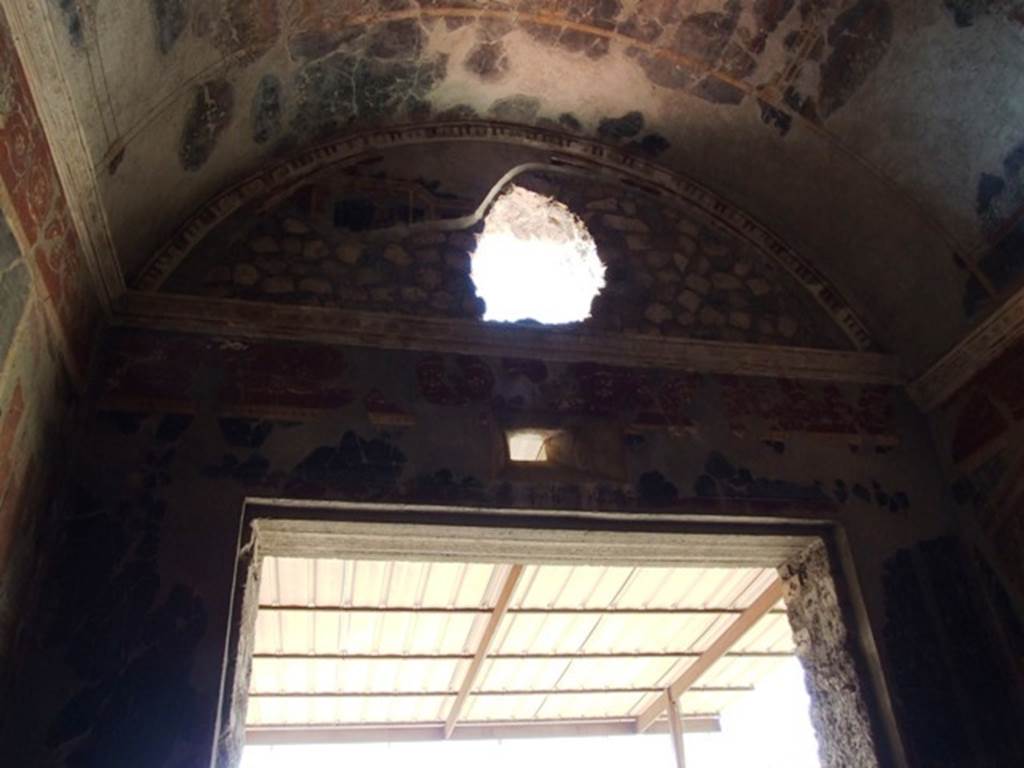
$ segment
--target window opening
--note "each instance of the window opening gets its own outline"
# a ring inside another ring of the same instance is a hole
[[[532,428],[511,430],[506,433],[509,457],[512,462],[536,463],[546,463],[550,460],[549,446],[559,431],[550,429],[538,429]]]

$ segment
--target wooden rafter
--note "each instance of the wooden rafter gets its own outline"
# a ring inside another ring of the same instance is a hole
[[[637,718],[637,732],[645,732],[665,710],[669,706],[670,696],[679,698],[696,683],[699,678],[719,660],[763,617],[776,605],[783,595],[783,584],[777,578],[739,617],[735,619],[716,641],[673,682],[669,685],[664,693],[656,698]]]
[[[514,564],[509,567],[501,586],[498,597],[491,612],[477,648],[471,661],[454,702],[447,716],[444,728],[444,737],[449,739],[454,730],[466,701],[476,683],[477,678],[496,636],[499,627],[509,607],[510,602],[524,570],[524,565]]]

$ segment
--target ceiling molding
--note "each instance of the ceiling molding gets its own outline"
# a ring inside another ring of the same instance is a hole
[[[1024,335],[1024,289],[1021,289],[965,336],[951,349],[908,386],[909,395],[923,411],[931,411],[948,400],[961,388]]]
[[[4,5],[17,52],[27,79],[39,118],[48,141],[50,151],[85,258],[96,297],[108,314],[112,305],[125,289],[125,281],[116,254],[110,228],[91,157],[65,74],[59,58],[53,29],[47,11],[50,5],[34,0],[9,0]]]
[[[834,321],[857,351],[876,348],[867,327],[833,285],[816,268],[760,222],[699,183],[616,147],[554,131],[504,123],[478,121],[407,126],[372,131],[336,139],[296,154],[225,190],[188,219],[167,244],[158,249],[132,286],[144,291],[155,291],[213,229],[245,205],[331,167],[343,167],[372,153],[393,147],[456,141],[488,142],[520,145],[551,152],[550,162],[614,175],[618,180],[656,195],[668,195],[700,210],[720,226],[752,245],[796,280]]]
[[[327,308],[128,291],[116,307],[112,323],[116,326],[253,338],[327,343],[349,346],[509,357],[531,357],[562,362],[591,362],[622,366],[664,368],[698,373],[893,385],[904,385],[897,360],[891,355],[867,352],[837,351],[591,331],[587,330],[484,323],[478,321],[398,315]]]

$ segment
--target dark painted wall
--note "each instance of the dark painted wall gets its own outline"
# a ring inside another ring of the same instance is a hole
[[[236,541],[245,496],[439,503],[547,509],[596,509],[833,518],[845,526],[906,739],[912,746],[926,743],[936,718],[953,730],[948,760],[936,762],[917,745],[915,765],[990,765],[970,758],[974,737],[957,717],[975,695],[955,672],[957,621],[985,618],[975,592],[960,590],[953,601],[934,598],[962,568],[924,426],[897,390],[510,359],[413,353],[113,330],[106,338],[92,417],[81,446],[77,478],[68,497],[31,635],[21,651],[17,717],[6,725],[18,766],[206,766],[211,757]],[[502,463],[501,429],[505,424],[561,426],[577,437],[576,466],[541,474],[510,474]],[[924,699],[931,721],[921,715],[920,681],[907,668],[956,683],[959,700]],[[992,659],[971,669],[993,695],[1000,667]],[[930,639],[934,654],[921,661],[916,647],[921,638]],[[923,565],[906,570],[906,557],[921,558]]]
[[[6,687],[14,663],[9,654],[13,636],[23,629],[21,606],[31,585],[41,519],[66,464],[64,454],[75,397],[74,375],[84,376],[95,323],[95,302],[89,286],[85,263],[47,141],[4,16],[0,10],[0,702],[7,703]]]
[[[991,544],[989,555],[1018,596],[1024,595],[1024,562],[1021,557],[1024,546],[1024,496],[1019,473],[1024,463],[1024,392],[1019,385],[1024,371],[1024,342],[1017,342],[933,413],[932,420],[941,462],[951,485],[957,507],[966,523]]]

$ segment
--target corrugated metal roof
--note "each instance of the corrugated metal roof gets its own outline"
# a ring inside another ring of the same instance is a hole
[[[506,567],[474,563],[307,559],[268,557],[263,560],[247,723],[249,727],[406,724],[442,724],[448,715],[500,592]],[[459,721],[466,724],[634,718],[694,661],[777,577],[772,569],[623,567],[526,565]],[[679,700],[683,715],[715,715],[769,673],[794,647],[782,604],[765,616]]]

